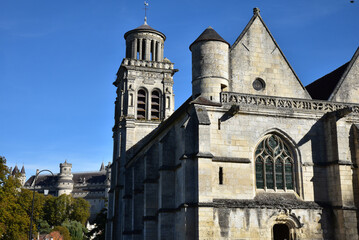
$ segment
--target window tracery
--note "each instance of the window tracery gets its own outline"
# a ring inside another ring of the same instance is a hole
[[[289,189],[291,190],[295,190],[294,160],[292,152],[287,144],[277,135],[272,134],[265,137],[259,144],[255,152],[256,185],[258,189],[271,189],[278,190],[276,189],[285,190]]]

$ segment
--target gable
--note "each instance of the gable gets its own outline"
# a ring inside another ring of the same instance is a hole
[[[353,57],[349,63],[341,78],[330,97],[329,100],[337,102],[355,103],[359,103],[359,52],[359,48],[358,48]]]
[[[276,42],[258,13],[252,17],[252,18],[244,30],[231,48],[230,53],[230,65],[231,79],[230,83],[232,91],[236,92],[261,95],[266,95],[284,97],[290,97],[310,99],[311,98],[286,59]],[[261,79],[264,88],[259,90],[254,89],[253,83],[257,78]]]

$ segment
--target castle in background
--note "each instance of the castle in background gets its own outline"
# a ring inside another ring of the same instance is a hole
[[[63,194],[68,194],[75,198],[85,198],[90,204],[90,223],[105,206],[108,198],[108,192],[110,188],[111,170],[111,162],[106,166],[102,163],[99,171],[95,171],[72,173],[72,164],[66,161],[60,164],[60,173],[52,175],[48,174],[42,174],[37,176],[35,187],[36,192],[49,194],[55,196],[59,196]],[[20,174],[19,177],[22,187],[26,189],[33,190],[35,175],[31,176],[26,182],[26,175],[24,165],[20,172],[16,165],[13,170],[11,170],[12,175]]]
[[[251,19],[232,46],[213,29],[209,27],[190,45],[192,56],[192,96],[174,112],[173,76],[177,70],[171,62],[163,56],[165,35],[146,24],[125,33],[126,55],[119,68],[116,81],[115,122],[113,130],[114,147],[106,240],[129,239],[291,239],[330,239],[351,240],[358,239],[359,184],[358,179],[359,143],[359,48],[348,63],[306,87],[301,82],[282,52],[259,13],[259,9],[255,8]]]

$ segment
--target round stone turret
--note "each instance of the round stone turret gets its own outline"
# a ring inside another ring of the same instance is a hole
[[[156,30],[149,26],[145,20],[144,24],[135,29],[129,31],[125,33],[124,37],[126,41],[126,58],[141,60],[161,62],[163,61],[163,52],[164,42],[166,38],[164,34]]]
[[[58,176],[57,189],[58,187],[58,196],[59,196],[63,194],[71,194],[71,193],[73,189],[74,182],[73,181],[73,176],[71,172],[72,166],[72,164],[71,163],[67,163],[66,159],[65,162],[60,164],[60,172]]]
[[[220,91],[226,91],[228,87],[229,65],[229,48],[230,44],[223,39],[212,27],[209,27],[189,46],[192,53],[192,93],[193,97],[200,95],[212,101],[220,101]]]

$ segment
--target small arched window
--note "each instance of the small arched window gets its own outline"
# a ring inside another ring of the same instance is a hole
[[[143,89],[139,89],[137,95],[137,119],[144,120],[146,119],[146,102],[147,104],[146,97],[146,91]]]
[[[271,134],[265,137],[259,144],[255,152],[256,183],[257,189],[279,189],[286,190],[288,189],[295,190],[294,164],[294,160],[292,152],[289,147],[279,136]]]
[[[152,93],[151,98],[151,120],[159,120],[160,118],[160,92],[158,90],[154,90]]]

